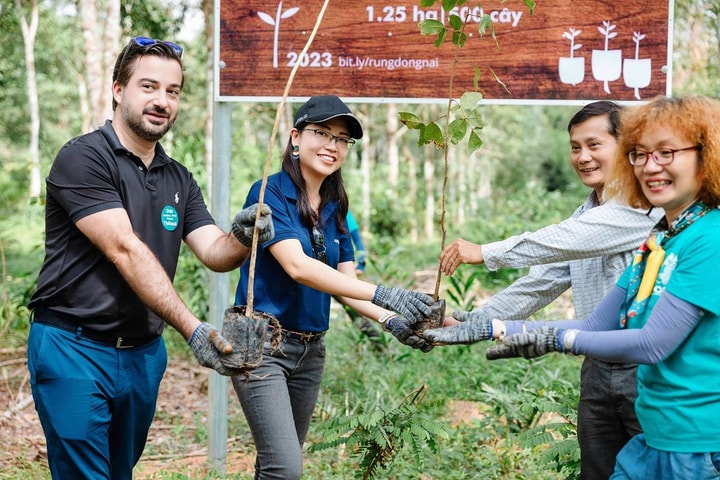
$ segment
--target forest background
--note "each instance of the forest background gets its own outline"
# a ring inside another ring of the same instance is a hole
[[[110,67],[128,38],[138,34],[177,41],[185,47],[186,82],[178,122],[162,143],[171,155],[194,172],[208,199],[212,154],[212,2],[192,0],[46,0],[0,0],[0,258],[2,265],[0,308],[0,380],[3,384],[0,424],[5,439],[0,478],[47,478],[42,444],[29,391],[23,352],[30,318],[27,308],[43,258],[44,180],[56,152],[67,140],[99,126],[110,116]],[[442,451],[413,457],[399,447],[388,467],[389,478],[476,478],[466,472],[483,471],[481,478],[573,478],[578,467],[573,412],[577,397],[578,359],[561,358],[509,361],[487,368],[483,346],[437,349],[425,357],[385,336],[372,340],[351,327],[338,307],[335,312],[326,379],[316,415],[323,421],[370,412],[384,405],[397,405],[420,385],[428,387],[423,414],[451,427],[453,435],[438,433],[422,444]],[[566,218],[588,193],[569,166],[566,124],[577,106],[518,106],[484,105],[481,149],[469,156],[462,145],[449,147],[446,222],[449,240],[459,236],[479,243],[497,240]],[[443,105],[402,105],[388,103],[353,105],[368,132],[343,167],[353,209],[368,247],[368,280],[433,291],[439,252],[443,152],[431,146],[417,146],[417,133],[406,129],[398,120],[398,111],[414,112],[424,119],[441,116]],[[720,4],[703,0],[675,0],[672,93],[720,96]],[[174,331],[165,333],[172,355],[168,382],[189,383],[179,390],[198,397],[174,399],[188,405],[168,413],[160,403],[157,422],[171,433],[152,435],[146,454],[152,459],[189,458],[202,449],[207,436],[204,376]],[[250,184],[262,176],[277,104],[241,103],[232,106],[232,212],[240,208]],[[441,296],[448,299],[449,308],[472,308],[525,272],[512,270],[488,273],[484,267],[462,267],[454,277],[442,279]],[[184,250],[174,283],[192,310],[201,316],[208,315],[207,272]],[[347,478],[358,471],[359,452],[335,448],[308,452],[307,478]],[[231,450],[252,459],[252,444],[234,399],[230,399]],[[145,471],[153,478],[217,478],[218,473],[198,473],[186,464],[184,476],[160,469]],[[541,313],[547,317],[573,315],[568,294]],[[274,152],[282,152],[294,105],[287,105]],[[339,432],[320,420],[314,425],[309,444],[319,443],[325,434]],[[250,468],[246,462],[227,478],[244,478]],[[433,42],[418,35],[419,42]]]

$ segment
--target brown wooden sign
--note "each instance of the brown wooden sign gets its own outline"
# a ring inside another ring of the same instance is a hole
[[[306,55],[300,56],[324,3],[320,0],[221,0],[218,58],[216,64],[216,98],[221,101],[274,101],[281,98],[293,65],[300,64],[290,92],[292,98],[332,93],[351,101],[393,101],[412,102],[448,99],[454,47],[449,40],[439,48],[434,47],[434,37],[420,35],[418,23],[429,18],[448,24],[450,13],[469,21],[467,43],[461,50],[453,87],[454,98],[474,89],[475,68],[480,69],[479,91],[493,103],[575,103],[579,101],[604,99],[635,101],[670,94],[671,1],[626,0],[621,2],[602,0],[538,0],[534,15],[519,1],[482,1],[482,8],[469,1],[464,8],[449,12],[442,11],[441,2],[430,8],[420,7],[420,1],[383,1],[331,0],[316,36]],[[488,14],[494,23],[498,47],[489,35],[480,38],[477,31],[481,16]]]

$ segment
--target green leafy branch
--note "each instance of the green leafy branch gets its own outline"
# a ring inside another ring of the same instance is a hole
[[[480,67],[474,64],[473,91],[464,93],[458,101],[453,98],[453,88],[457,66],[461,61],[461,49],[465,46],[468,39],[467,31],[470,15],[464,21],[457,13],[451,13],[448,18],[448,26],[437,20],[428,19],[419,23],[420,34],[427,36],[436,36],[434,43],[435,47],[440,48],[445,44],[449,34],[453,48],[452,63],[450,71],[448,99],[448,106],[445,114],[438,119],[425,123],[415,114],[408,112],[400,112],[400,120],[410,129],[420,130],[419,145],[435,144],[437,148],[447,149],[448,141],[455,145],[459,143],[469,134],[467,145],[469,154],[482,147],[482,141],[478,132],[484,127],[479,109],[479,103],[482,99],[482,95],[479,91]],[[478,23],[477,32],[481,38],[489,34],[497,47],[499,46],[491,16],[484,13]],[[449,12],[465,4],[468,0],[442,0],[442,8]],[[419,0],[421,7],[431,7],[441,0]],[[509,92],[506,86],[496,74],[492,68],[488,67],[493,77],[505,90]],[[522,0],[532,14],[536,5],[534,0]],[[445,120],[444,129],[437,124],[440,120]],[[452,113],[455,119],[450,120]]]
[[[434,144],[436,148],[444,150],[444,174],[440,204],[441,210],[440,222],[442,234],[441,249],[445,247],[446,233],[445,219],[446,211],[446,190],[448,178],[448,142],[456,146],[467,137],[467,150],[470,155],[483,145],[479,132],[484,126],[480,109],[482,95],[479,91],[480,68],[475,64],[473,81],[474,91],[466,92],[457,101],[453,96],[453,87],[458,65],[461,61],[460,51],[466,44],[468,37],[466,32],[470,18],[469,14],[464,20],[456,13],[450,13],[448,17],[448,26],[441,22],[433,19],[427,19],[419,23],[420,34],[428,36],[437,35],[434,44],[437,49],[445,44],[449,34],[453,47],[452,62],[450,72],[447,108],[445,114],[438,119],[425,123],[416,115],[410,112],[399,112],[400,121],[408,128],[419,130],[418,146]],[[478,33],[482,39],[488,32],[498,47],[493,21],[489,15],[483,14],[478,25]],[[468,0],[441,0],[442,8],[447,12],[451,12],[465,4]],[[438,299],[442,272],[438,271],[433,298]],[[420,0],[420,7],[433,7],[439,0]],[[524,4],[534,13],[535,0],[523,0]],[[507,88],[490,67],[493,76],[507,92]],[[443,121],[443,129],[438,125],[438,121]]]
[[[349,448],[353,456],[360,456],[360,468],[355,477],[361,479],[386,478],[385,473],[389,470],[397,454],[408,446],[417,464],[422,465],[426,447],[437,453],[437,438],[449,439],[449,428],[422,411],[420,405],[429,389],[424,385],[406,396],[398,406],[387,411],[380,405],[373,410],[349,416],[333,418],[322,427],[322,436],[328,440],[310,446],[310,451],[317,451],[344,445]]]
[[[478,92],[465,92],[459,100],[453,100],[449,102],[447,113],[436,120],[425,123],[415,114],[410,112],[399,112],[400,120],[407,128],[419,130],[419,145],[433,144],[439,149],[447,149],[448,140],[453,145],[460,143],[470,131],[468,142],[468,153],[472,153],[481,147],[483,143],[479,134],[484,125],[479,107],[482,94]],[[438,121],[450,118],[450,113],[455,113],[455,118],[445,124],[445,131],[438,126]]]

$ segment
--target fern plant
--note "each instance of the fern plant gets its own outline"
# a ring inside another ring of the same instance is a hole
[[[352,455],[359,457],[359,469],[354,477],[365,480],[379,478],[386,478],[398,453],[408,447],[418,465],[423,465],[423,457],[428,447],[433,452],[437,452],[437,440],[449,438],[449,431],[446,425],[435,420],[432,415],[426,413],[419,407],[429,388],[424,385],[406,396],[398,406],[387,410],[380,405],[367,412],[360,410],[358,414],[332,418],[321,426],[321,435],[328,440],[309,446],[310,451],[317,451],[344,445],[348,448]]]
[[[579,449],[577,439],[577,407],[579,400],[579,390],[559,374],[542,367],[539,372],[540,377],[528,373],[544,364],[541,360],[534,360],[528,365],[523,362],[517,362],[517,369],[509,373],[510,378],[508,383],[494,387],[483,385],[482,401],[491,408],[495,416],[505,418],[507,427],[506,437],[510,444],[515,444],[524,449],[529,449],[539,456],[543,464],[559,472],[566,472],[569,480],[576,478],[579,471]]]
[[[579,401],[579,391],[566,381],[558,378],[539,390],[528,390],[529,401],[521,406],[521,410],[532,411],[536,420],[523,431],[516,435],[518,444],[523,448],[530,448],[538,452],[546,465],[553,466],[558,473],[563,470],[573,472],[579,472],[579,451],[577,437],[577,405]],[[569,478],[575,478],[572,474]]]
[[[453,276],[447,277],[449,285],[446,290],[446,294],[451,302],[461,310],[470,311],[474,309],[476,305],[477,296],[474,291],[481,283],[481,277],[483,277],[483,270],[476,268],[459,268]]]

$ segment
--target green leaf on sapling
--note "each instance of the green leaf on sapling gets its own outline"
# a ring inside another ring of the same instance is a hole
[[[422,128],[419,140],[419,145],[431,143],[435,144],[436,148],[441,149],[447,147],[441,130],[439,126],[435,122],[430,122]]]
[[[420,22],[419,25],[420,31],[422,35],[432,35],[439,34],[445,30],[444,24],[436,20],[429,19]]]
[[[420,129],[424,124],[418,116],[411,112],[399,112],[400,121],[409,129]]]
[[[476,151],[482,146],[483,142],[477,133],[473,129],[470,134],[467,146],[468,146],[468,153],[470,154]]]
[[[458,15],[454,14],[453,14],[449,16],[449,23],[452,28],[457,31],[461,30],[463,24],[461,19]]]
[[[480,92],[466,92],[459,98],[460,106],[467,112],[474,111],[479,105],[483,97]]]
[[[454,32],[453,33],[452,40],[453,44],[459,47],[463,47],[465,44],[467,39],[467,35],[464,32],[456,31]]]
[[[467,130],[467,123],[465,119],[461,118],[452,121],[448,126],[448,132],[449,140],[452,144],[456,145],[465,137]]]

